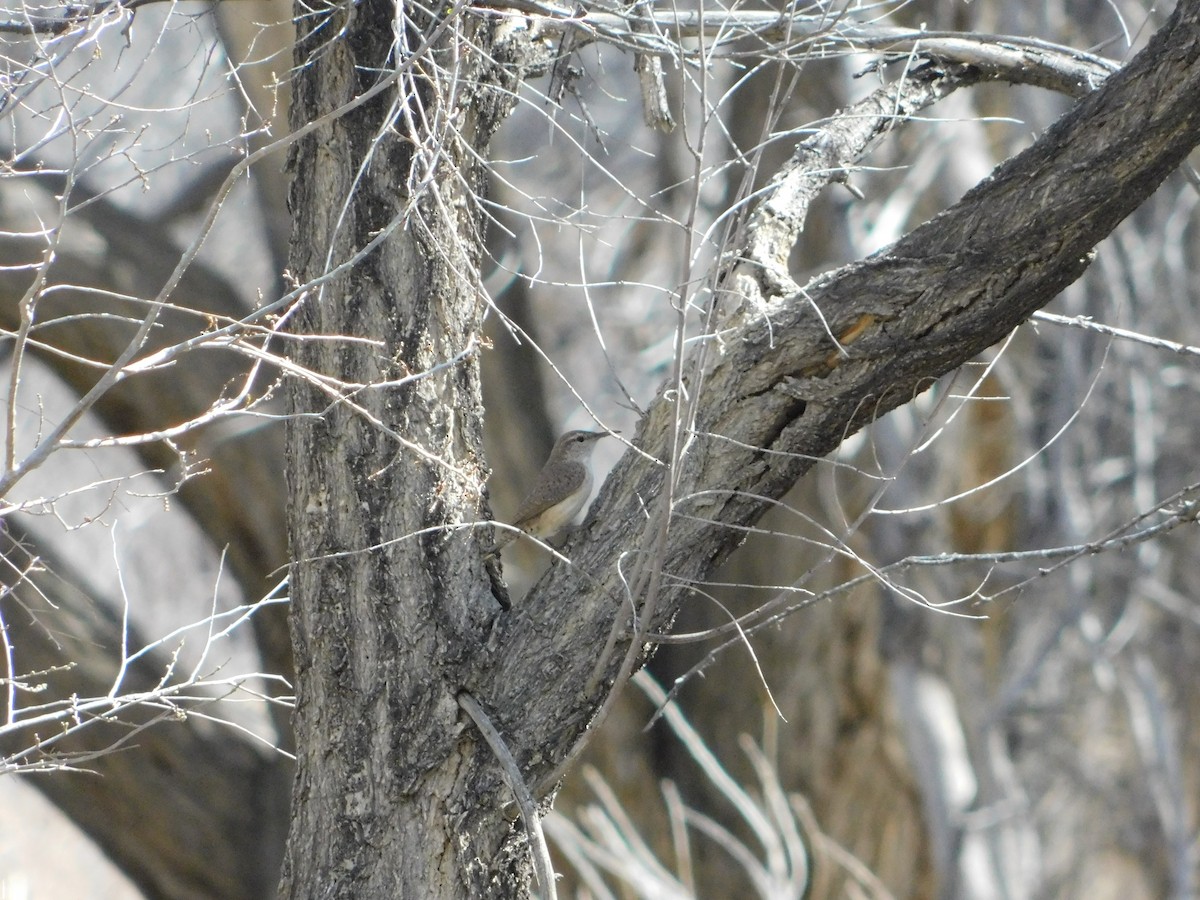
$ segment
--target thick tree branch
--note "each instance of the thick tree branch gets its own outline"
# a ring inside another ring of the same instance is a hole
[[[570,35],[572,51],[593,42],[607,43],[642,56],[656,56],[702,63],[691,43],[704,38],[706,58],[773,55],[782,58],[817,58],[850,52],[881,51],[904,57],[912,53],[937,56],[977,67],[988,76],[1017,83],[1034,84],[1078,97],[1095,88],[1117,65],[1093,54],[1032,37],[902,28],[876,22],[864,23],[822,14],[809,16],[749,9],[691,11],[663,8],[639,8],[632,12],[580,11],[537,0],[481,0],[473,8],[490,14],[511,15],[515,9],[529,16],[534,31],[543,36]]]
[[[1146,49],[1045,133],[1031,148],[1006,163],[956,205],[880,254],[816,280],[799,293],[773,297],[746,271],[735,270],[725,286],[742,300],[717,346],[701,348],[689,363],[687,386],[697,412],[691,427],[692,439],[674,468],[677,501],[666,545],[657,560],[674,588],[659,602],[654,621],[639,623],[639,633],[666,628],[687,596],[686,584],[704,580],[741,540],[737,526],[749,524],[846,436],[907,400],[1015,328],[1085,271],[1092,249],[1156,189],[1200,140],[1200,0],[1185,0]],[[649,456],[626,454],[596,504],[588,541],[568,547],[574,566],[557,565],[493,632],[490,657],[474,688],[494,711],[531,783],[551,775],[583,736],[603,700],[584,691],[614,617],[627,621],[630,604],[643,602],[625,580],[653,543],[646,524],[669,470],[664,454],[679,407],[674,396],[663,391],[642,423],[636,443]],[[842,146],[855,123],[836,117],[808,147]],[[624,648],[603,663],[611,679]]]

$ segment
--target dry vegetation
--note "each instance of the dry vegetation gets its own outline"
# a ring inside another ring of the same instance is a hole
[[[291,317],[375,248],[312,247],[323,274],[300,281],[289,268],[288,155],[304,136],[287,133],[294,9],[277,3],[12,6],[0,26],[0,321],[6,399],[0,484],[3,552],[0,773],[23,772],[152,897],[262,897],[273,891],[284,850],[295,748],[289,718],[295,679],[287,622],[284,384],[293,379],[375,431],[384,457],[434,459],[441,452],[375,415],[372,399],[466,363],[482,365],[490,504],[505,519],[561,429],[602,426],[622,433],[597,453],[606,471],[635,439],[663,386],[689,401],[739,328],[783,322],[779,297],[822,296],[823,275],[884,249],[953,204],[1144,48],[1172,11],[1131,2],[915,3],[795,8],[789,18],[748,6],[672,7],[567,11],[525,0],[447,6],[446,27],[494,29],[487,39],[529,70],[474,101],[512,107],[479,171],[486,236],[478,263],[452,263],[479,298],[486,330],[418,372],[396,361],[386,384],[306,367]],[[1185,162],[1101,244],[1083,275],[1004,338],[877,421],[868,409],[785,495],[747,498],[770,511],[737,524],[717,517],[704,479],[681,483],[664,530],[713,518],[718,568],[698,580],[664,552],[652,569],[679,612],[669,636],[642,630],[605,678],[630,676],[645,640],[659,650],[629,688],[616,694],[545,820],[561,895],[588,897],[1192,897],[1200,893],[1200,582],[1194,562],[1200,432],[1200,179]],[[839,113],[882,95],[922,67],[960,71],[962,82],[901,110],[802,210],[803,231],[757,239],[794,151],[845,124]],[[392,221],[397,234],[419,229],[457,135],[455,67],[407,35],[391,74],[361,73],[430,139],[413,150],[411,217]],[[679,402],[664,455],[680,473],[707,438],[704,415]],[[524,540],[504,557],[515,606],[551,558]],[[839,331],[830,372],[878,329],[865,315]],[[339,53],[338,15],[321,6],[309,53]],[[342,353],[393,354],[382,337],[324,335]],[[426,76],[446,88],[438,103],[414,101]],[[754,278],[766,299],[755,307],[735,279]],[[646,549],[638,523],[621,566]]]

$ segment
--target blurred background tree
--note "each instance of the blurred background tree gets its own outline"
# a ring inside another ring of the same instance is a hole
[[[647,675],[678,690],[677,707],[646,730],[663,697],[647,677],[624,695],[565,784],[549,826],[564,891],[614,895],[990,897],[1192,897],[1199,891],[1197,827],[1199,610],[1193,565],[1198,366],[1196,177],[1180,170],[1104,243],[1086,274],[1008,339],[844,443],[753,528],[719,573],[685,602],[676,633],[704,632],[777,598],[794,613],[717,653],[725,638],[663,644]],[[10,8],[4,27],[1,288],[7,374],[3,614],[7,709],[0,750],[25,780],[4,779],[1,884],[15,896],[85,896],[62,848],[77,826],[146,897],[260,897],[273,893],[289,822],[291,654],[281,580],[286,563],[279,313],[290,291],[285,165],[294,9],[282,3]],[[690,298],[734,239],[724,230],[816,125],[919,62],[911,40],[880,45],[878,27],[1031,36],[1127,62],[1170,13],[1135,3],[986,5],[932,2],[792,10],[826,19],[827,42],[743,34],[702,66],[666,59],[664,87],[675,130],[647,126],[632,55],[607,41],[550,41],[562,65],[525,83],[488,161],[490,350],[482,355],[491,497],[499,519],[512,512],[559,431],[599,421],[628,435],[675,361],[681,285]],[[949,205],[1064,113],[1072,100],[1044,89],[996,84],[958,91],[887,137],[842,187],[821,194],[788,267],[798,282],[877,252]],[[504,560],[515,603],[549,560],[522,540]],[[30,784],[65,815],[34,831],[39,801]],[[118,896],[85,861],[82,878],[101,896]],[[611,440],[597,452],[606,469],[624,449]],[[121,359],[145,322],[146,340]]]

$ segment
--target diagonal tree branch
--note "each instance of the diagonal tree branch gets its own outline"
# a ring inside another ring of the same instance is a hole
[[[1003,337],[1082,274],[1097,243],[1144,201],[1200,141],[1200,0],[1184,0],[1146,49],[1054,125],[1029,149],[1006,163],[951,208],[879,254],[816,280],[798,293],[778,293],[782,281],[758,278],[757,265],[737,262],[722,286],[739,300],[716,340],[690,358],[685,381],[695,414],[689,443],[672,467],[664,457],[680,406],[672,392],[662,391],[643,421],[635,442],[643,454],[628,453],[611,475],[591,517],[590,539],[567,548],[575,564],[556,566],[492,632],[491,650],[471,687],[496,713],[497,723],[541,792],[547,791],[599,712],[630,643],[629,608],[647,602],[633,577],[640,565],[660,566],[672,585],[703,581],[741,540],[737,526],[750,523],[848,435],[904,402]],[[828,181],[866,149],[849,137],[863,125],[860,117],[837,117],[799,150]],[[638,623],[639,633],[668,628],[688,591],[677,588],[664,590],[651,620]],[[657,502],[670,472],[678,499],[664,543],[653,557]],[[604,689],[589,695],[587,688],[615,617],[621,630],[616,653],[600,661]],[[923,79],[956,79],[965,73],[922,71],[912,79],[918,95]],[[895,122],[895,108],[878,116],[877,129]],[[803,208],[793,208],[792,224],[803,222]],[[643,659],[647,651],[635,645],[633,658]]]

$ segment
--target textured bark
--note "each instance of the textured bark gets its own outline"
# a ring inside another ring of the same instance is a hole
[[[668,384],[650,409],[635,440],[645,455],[626,455],[600,496],[588,540],[568,547],[574,564],[556,566],[515,610],[499,610],[474,531],[452,527],[482,518],[478,373],[473,356],[401,386],[354,392],[358,412],[300,383],[291,388],[295,413],[288,437],[294,640],[297,660],[298,773],[282,896],[521,896],[528,889],[524,850],[501,811],[508,797],[492,760],[454,700],[464,687],[482,701],[541,797],[552,793],[556,774],[586,734],[616,676],[631,635],[623,634],[608,659],[597,654],[632,599],[652,632],[666,629],[686,592],[672,586],[705,577],[737,546],[740,532],[848,434],[896,407],[1006,334],[1083,272],[1090,249],[1154,190],[1200,140],[1200,1],[1188,0],[1142,55],[955,207],[879,255],[793,292],[770,264],[775,252],[746,247],[749,258],[726,273],[722,341],[701,348],[685,368],[686,394]],[[314,371],[360,385],[395,380],[461,356],[478,324],[479,308],[469,277],[477,260],[477,219],[461,191],[481,183],[470,157],[451,144],[438,174],[439,204],[423,193],[415,216],[354,268],[310,293],[293,320],[296,334],[371,338],[379,347],[327,339],[298,345],[296,360]],[[311,280],[407,215],[414,134],[388,134],[387,104],[377,98],[305,137],[294,158],[292,269],[300,280]],[[302,125],[366,90],[388,65],[392,7],[375,2],[356,7],[344,36],[312,59],[301,34],[294,125]],[[837,119],[797,151],[797,163],[827,181],[894,121],[894,108],[883,103],[865,137],[860,116]],[[931,67],[906,84],[918,109],[973,73]],[[473,110],[494,108],[462,102],[446,113],[480,150],[494,121],[475,122]],[[796,196],[781,207],[785,248],[803,223],[806,200]],[[441,103],[433,82],[405,102]],[[685,422],[677,463],[667,463],[679,418]],[[653,611],[640,605],[657,589],[660,600]]]
[[[742,539],[738,527],[753,522],[822,456],[863,425],[906,401],[1008,333],[1085,271],[1091,249],[1150,194],[1200,140],[1200,2],[1189,0],[1129,65],[953,207],[878,255],[819,279],[800,294],[771,293],[778,281],[759,266],[740,265],[724,283],[741,305],[730,317],[720,347],[690,361],[685,381],[696,412],[684,454],[674,472],[676,504],[666,541],[658,545],[657,515],[669,471],[666,461],[678,410],[669,384],[651,407],[634,442],[647,456],[627,454],[610,477],[592,515],[589,540],[565,548],[574,565],[556,565],[492,635],[493,656],[480,664],[476,684],[516,744],[514,752],[543,791],[589,728],[605,695],[586,691],[615,614],[627,619],[629,572],[641,553],[654,553],[675,584],[704,579]],[[847,136],[862,131],[861,118],[837,120],[799,149],[826,178],[854,162]],[[676,589],[658,602],[649,630],[665,631],[687,591]],[[603,660],[608,685],[616,674],[622,654]],[[804,205],[795,203],[792,228],[802,225]],[[880,131],[891,121],[890,109],[875,126]],[[953,73],[928,72],[933,79],[956,77]],[[626,632],[617,650],[629,647]]]
[[[470,897],[519,895],[529,875],[524,855],[513,851],[513,825],[500,814],[504,798],[490,753],[458,713],[459,668],[474,654],[497,610],[476,530],[453,526],[485,519],[479,360],[467,350],[478,338],[483,306],[475,281],[482,225],[474,198],[483,185],[477,160],[502,113],[504,101],[482,90],[447,98],[448,85],[423,75],[404,84],[402,111],[393,110],[393,87],[299,141],[294,154],[292,272],[303,281],[315,278],[397,224],[391,236],[351,270],[308,294],[293,319],[295,335],[353,336],[375,343],[299,342],[294,359],[311,371],[369,385],[417,376],[405,384],[353,392],[358,412],[301,382],[291,384],[294,418],[288,429],[292,620],[297,669],[298,768],[291,831],[280,892],[283,897]],[[301,15],[293,109],[296,129],[369,90],[380,76],[414,61],[392,51],[394,4],[374,2],[343,8],[326,22]],[[453,64],[457,40],[484,47],[462,64],[461,83],[483,82],[491,26],[476,19],[417,22],[406,37],[415,43],[433,38],[420,71]],[[443,114],[454,128],[440,135],[433,187],[422,186],[426,124],[436,128]],[[327,34],[344,27],[344,36],[322,47]]]

